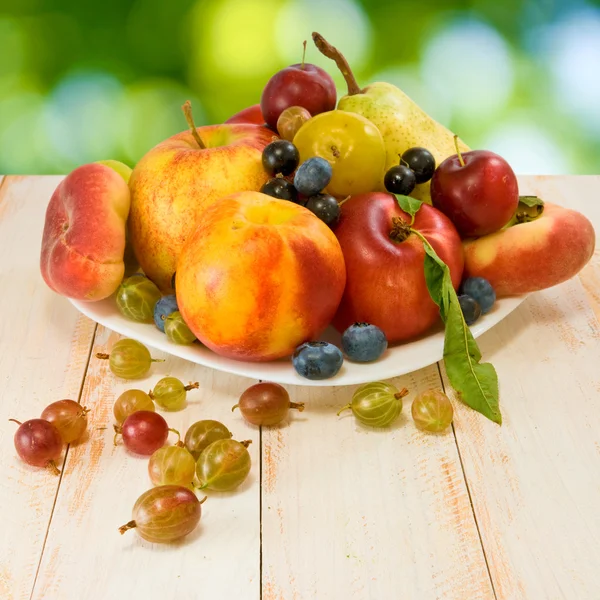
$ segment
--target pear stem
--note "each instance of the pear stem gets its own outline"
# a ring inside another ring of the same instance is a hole
[[[465,167],[465,163],[461,153],[460,150],[458,142],[458,136],[454,134],[454,142],[457,153],[461,167]]]
[[[348,95],[355,95],[361,93],[361,88],[359,87],[355,77],[345,57],[337,49],[327,42],[323,36],[317,32],[313,32],[312,35],[313,40],[318,50],[325,56],[335,61],[338,68],[342,74],[348,86]]]
[[[192,135],[197,143],[200,149],[205,149],[206,147],[197,131],[194,121],[193,116],[191,103],[188,99],[182,107],[186,120],[191,130]]]
[[[308,41],[304,40],[303,45],[303,53],[301,66],[301,70],[305,70],[305,58],[306,54],[307,42]]]

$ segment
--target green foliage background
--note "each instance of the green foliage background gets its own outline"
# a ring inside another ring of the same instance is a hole
[[[600,157],[600,2],[545,0],[431,0],[102,0],[0,0],[0,173],[65,173],[81,163],[112,157],[133,165],[151,146],[186,126],[179,107],[187,99],[192,99],[198,124],[221,122],[235,112],[258,101],[264,84],[276,70],[301,59],[301,44],[316,29],[346,54],[362,83],[385,79],[397,84],[436,117],[457,132],[473,147],[485,147],[503,154],[519,173],[597,173]],[[328,68],[343,94],[343,82],[332,63],[319,56],[310,42],[307,60]]]

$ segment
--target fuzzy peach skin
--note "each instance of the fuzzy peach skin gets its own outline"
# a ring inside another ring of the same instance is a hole
[[[218,354],[235,359],[249,361],[266,361],[290,355],[300,343],[316,339],[329,323],[337,309],[345,286],[346,272],[341,248],[333,232],[310,211],[294,203],[275,199],[258,192],[245,192],[232,195],[214,204],[206,210],[196,230],[184,247],[177,265],[176,288],[178,305],[185,321],[201,342]]]
[[[123,277],[126,223],[130,206],[130,196],[129,189],[122,176],[110,167],[99,164],[87,164],[74,170],[61,182],[53,194],[48,205],[42,241],[40,265],[42,275],[48,286],[56,292],[70,298],[87,301],[96,301],[110,296],[118,287]]]
[[[542,215],[533,221],[515,225],[495,233],[473,240],[467,240],[463,243],[465,255],[465,277],[478,276],[487,279],[493,286],[498,296],[516,295],[536,291],[562,283],[577,274],[592,257],[595,246],[595,231],[590,221],[581,213],[546,202]]]
[[[189,130],[164,141],[148,152],[134,168],[129,184],[132,194],[132,201],[129,228],[133,249],[144,272],[164,292],[172,292],[171,281],[181,249],[205,211],[215,201],[232,193],[249,190],[259,190],[269,177],[262,166],[262,151],[267,144],[278,138],[273,132],[261,126],[249,124],[226,124],[196,128],[206,148],[201,150]]]

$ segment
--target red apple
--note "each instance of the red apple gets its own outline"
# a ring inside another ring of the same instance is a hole
[[[440,311],[429,295],[424,274],[425,251],[422,240],[414,234],[407,234],[395,224],[410,223],[410,216],[400,209],[395,198],[391,194],[375,192],[354,196],[342,205],[340,222],[335,230],[345,258],[347,277],[345,292],[333,323],[340,332],[355,322],[366,322],[379,326],[385,333],[389,342],[404,341],[424,333],[437,321]],[[424,203],[415,216],[413,228],[421,233],[430,243],[440,258],[449,266],[453,285],[456,289],[460,283],[463,270],[463,254],[460,237],[450,220],[438,210]]]
[[[431,196],[433,205],[449,217],[463,237],[478,237],[492,233],[500,229],[508,223],[516,211],[518,203],[518,185],[516,177],[510,165],[501,157],[491,151],[475,150],[452,156],[444,160],[435,171],[431,183]]]
[[[265,125],[265,119],[261,110],[260,104],[255,104],[235,114],[225,121],[226,124],[239,123],[262,125]]]
[[[318,66],[306,63],[292,65],[278,72],[271,78],[265,87],[261,99],[261,108],[267,124],[272,128],[276,130],[278,118],[283,111],[292,106],[300,106],[306,108],[312,116],[334,109],[336,104],[336,89],[333,80],[329,74]]]
[[[530,220],[527,216],[520,222],[493,234],[464,242],[465,258],[465,277],[478,276],[487,279],[493,286],[498,296],[503,296],[533,292],[559,284],[576,275],[593,256],[595,245],[595,233],[591,222],[581,213],[546,202],[541,216]],[[525,215],[532,210],[520,205],[518,212]]]

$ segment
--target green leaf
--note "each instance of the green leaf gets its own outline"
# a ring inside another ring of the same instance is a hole
[[[407,213],[411,216],[412,222],[414,222],[414,218],[423,203],[422,201],[408,196],[396,194],[395,196],[400,207],[403,211]]]
[[[519,202],[529,207],[544,206],[544,201],[540,198],[536,196],[519,196]]]
[[[445,324],[444,361],[449,381],[463,402],[496,423],[501,424],[502,420],[499,405],[498,377],[494,367],[489,363],[480,363],[481,352],[464,319],[456,293],[452,285],[449,267],[439,257],[431,245],[422,235],[418,234],[423,240],[426,254],[424,267],[427,286],[432,298],[440,308],[440,314]]]

